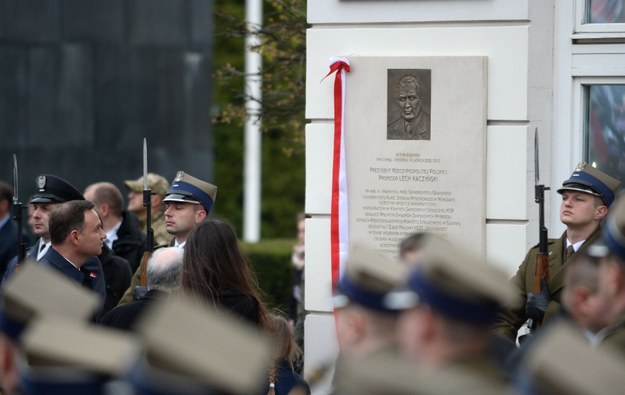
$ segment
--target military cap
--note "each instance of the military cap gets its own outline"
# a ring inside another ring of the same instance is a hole
[[[587,193],[601,198],[605,205],[609,207],[613,202],[620,187],[620,181],[612,177],[590,165],[585,163],[581,163],[576,168],[569,179],[565,180],[561,188],[556,191],[560,194],[568,190]]]
[[[166,202],[179,202],[195,204],[202,204],[209,213],[216,198],[217,192],[217,187],[211,184],[191,176],[182,171],[179,171],[176,176],[164,200]]]
[[[625,385],[625,359],[613,349],[592,347],[582,333],[570,324],[562,322],[545,329],[529,350],[526,359],[521,366],[514,380],[516,392],[521,394],[548,395],[592,395],[621,394]]]
[[[509,285],[507,275],[501,270],[463,248],[435,235],[428,235],[416,266],[409,275],[407,289],[391,292],[384,300],[387,305],[397,308],[411,308],[423,302],[441,314],[457,320],[477,324],[487,324],[493,321],[502,308],[513,305],[518,297]]]
[[[56,271],[33,261],[26,261],[21,265],[19,270],[12,276],[2,292],[2,307],[0,311],[0,330],[13,340],[18,340],[29,322],[37,317],[52,315],[58,315],[77,320],[86,320],[92,316],[100,304],[98,295],[82,287]]]
[[[141,318],[136,327],[145,342],[145,355],[132,380],[139,394],[186,394],[205,393],[210,390],[236,394],[244,394],[257,393],[263,384],[272,354],[269,340],[255,328],[218,311],[213,307],[181,295],[173,295],[166,299],[155,302],[154,306]]]
[[[168,181],[162,176],[154,173],[147,173],[147,185],[150,190],[159,196],[164,197],[168,192],[170,186]],[[143,176],[135,180],[128,180],[124,181],[124,185],[130,190],[136,192],[140,192],[144,189]]]
[[[395,311],[384,304],[384,299],[387,293],[402,284],[407,273],[404,265],[378,252],[356,244],[351,251],[346,261],[345,271],[338,283],[333,298],[334,308],[344,307],[350,303],[355,303],[370,309],[381,312],[391,312]]]
[[[84,200],[83,196],[73,185],[61,178],[53,175],[45,174],[37,177],[36,181],[37,191],[31,198],[30,203],[61,203],[74,200]]]
[[[71,394],[103,394],[103,388],[108,380],[125,376],[135,362],[139,354],[139,341],[128,334],[105,327],[91,325],[86,322],[68,319],[62,317],[49,316],[34,320],[24,334],[21,342],[25,360],[19,365],[23,388],[31,395],[56,393]],[[56,392],[50,390],[55,388]]]

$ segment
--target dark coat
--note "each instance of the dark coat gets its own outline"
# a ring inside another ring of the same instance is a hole
[[[11,261],[17,256],[17,230],[18,226],[16,221],[11,218],[0,228],[0,278],[2,278]],[[23,241],[27,246],[29,243],[28,234],[23,230],[22,233]]]
[[[104,245],[101,253],[98,258],[99,258],[103,268],[106,285],[106,298],[104,304],[103,313],[107,312],[116,306],[123,294],[130,284],[131,275],[130,266],[126,260],[118,256],[114,255],[112,251],[105,245]]]
[[[138,320],[154,301],[162,299],[169,295],[165,292],[153,289],[148,291],[144,297],[136,301],[124,305],[118,306],[106,313],[99,322],[102,325],[118,329],[131,331]]]
[[[145,250],[145,237],[140,228],[136,215],[127,211],[122,211],[122,222],[117,232],[118,239],[113,242],[112,247],[114,254],[126,260],[130,264],[131,273],[135,271],[139,266],[143,253]]]
[[[18,257],[14,256],[7,266],[6,270],[2,278],[2,286],[4,287],[6,283],[7,283],[14,273],[18,265]],[[37,260],[37,252],[41,239],[38,239],[36,243],[32,246],[26,249],[25,259]]]
[[[103,303],[106,298],[106,290],[105,277],[101,263],[97,257],[93,257],[88,260],[78,269],[72,265],[69,261],[62,256],[51,246],[42,258],[40,262],[59,271],[69,278],[81,284],[87,288],[99,294]]]

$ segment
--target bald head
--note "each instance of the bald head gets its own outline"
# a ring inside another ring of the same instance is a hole
[[[148,263],[147,271],[148,281],[147,285],[149,289],[156,289],[168,292],[172,291],[179,286],[180,276],[183,258],[183,250],[176,247],[167,247],[158,249],[154,252]]]
[[[124,206],[124,201],[120,190],[113,184],[109,182],[99,182],[90,185],[85,189],[84,194],[85,199],[91,201],[98,208],[106,204],[111,214],[117,217],[120,217]]]

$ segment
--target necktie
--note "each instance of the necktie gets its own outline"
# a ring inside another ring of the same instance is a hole
[[[565,256],[565,261],[568,261],[575,252],[573,245],[569,245],[566,249]]]

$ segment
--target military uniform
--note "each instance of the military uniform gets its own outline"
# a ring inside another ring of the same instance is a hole
[[[167,193],[164,202],[176,202],[203,205],[208,215],[216,198],[218,188],[214,185],[198,179],[179,170]],[[134,273],[132,277],[130,287],[128,288],[119,302],[119,306],[134,301],[134,295],[136,288],[141,286],[141,266]],[[139,180],[134,183],[126,181],[125,185],[131,189],[136,186]],[[174,238],[170,235],[168,241],[165,245],[174,246]],[[164,226],[165,220],[164,214],[161,218]],[[159,243],[154,244],[158,246],[164,246]],[[145,287],[142,287],[145,295]]]
[[[495,331],[512,340],[516,340],[517,331],[527,320],[525,309],[527,294],[533,290],[533,284],[536,265],[536,260],[539,250],[536,244],[528,253],[510,282],[519,295],[518,303],[502,313],[500,318],[494,326]],[[546,311],[544,321],[549,320],[559,309],[566,265],[564,258],[566,245],[566,232],[558,239],[549,239],[548,244],[549,260],[548,258],[549,274],[548,285],[552,298]],[[599,226],[574,254],[582,253],[591,245],[601,237],[601,230]]]

